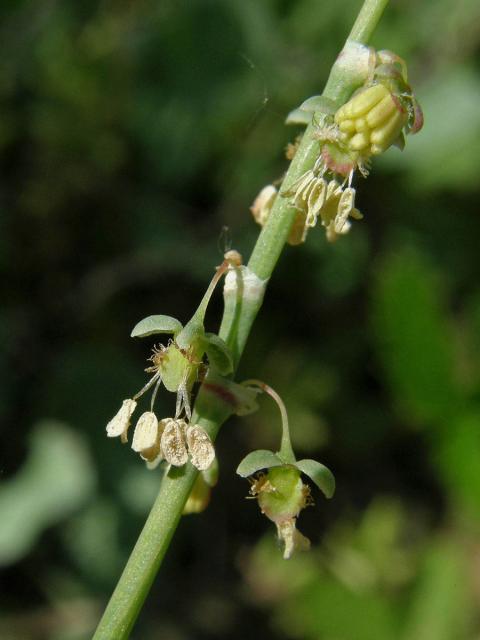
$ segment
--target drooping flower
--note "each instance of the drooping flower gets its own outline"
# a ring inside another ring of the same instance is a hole
[[[204,355],[208,357],[208,366],[213,368],[223,375],[229,374],[234,368],[230,352],[224,341],[215,334],[206,332],[204,328],[204,319],[207,307],[216,285],[224,274],[230,270],[238,268],[241,257],[237,251],[228,251],[223,263],[217,270],[199,306],[190,321],[184,327],[177,319],[163,315],[156,315],[145,318],[134,327],[131,336],[143,338],[159,334],[172,334],[173,338],[169,340],[166,346],[161,344],[154,347],[150,360],[153,364],[145,370],[153,375],[141,391],[134,396],[135,401],[155,384],[152,400],[152,407],[161,382],[168,391],[175,393],[177,397],[175,415],[176,419],[184,412],[188,420],[191,416],[190,395],[194,383],[200,379],[204,367]]]
[[[252,477],[250,494],[256,497],[262,513],[276,524],[278,537],[284,546],[284,558],[288,560],[294,551],[308,549],[310,544],[307,538],[296,529],[296,522],[302,510],[313,503],[310,496],[310,489],[301,479],[302,473],[308,476],[329,499],[335,491],[335,480],[329,469],[317,461],[308,459],[297,461],[293,452],[290,439],[287,412],[282,400],[272,388],[260,381],[250,380],[245,385],[257,387],[272,397],[279,407],[282,419],[282,436],[280,449],[277,453],[267,450],[256,450],[247,455],[238,466],[237,472],[241,477]],[[262,469],[267,471],[256,476]]]

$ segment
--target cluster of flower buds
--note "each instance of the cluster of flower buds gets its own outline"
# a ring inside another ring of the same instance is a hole
[[[403,148],[405,144],[405,133],[417,133],[423,125],[423,117],[421,109],[407,81],[407,72],[405,62],[393,53],[388,51],[379,51],[376,55],[376,62],[372,75],[367,84],[356,92],[349,101],[336,111],[334,120],[340,131],[339,140],[350,152],[353,158],[361,162],[367,161],[369,157],[384,153],[392,144]]]
[[[288,122],[294,124],[304,124],[314,120],[314,136],[319,144],[319,154],[313,167],[302,174],[280,194],[270,185],[262,190],[250,209],[257,223],[263,226],[267,220],[271,209],[277,196],[288,198],[297,212],[288,240],[289,244],[298,244],[305,241],[309,230],[320,220],[329,241],[333,241],[350,230],[351,224],[348,218],[359,219],[363,217],[355,205],[355,189],[351,186],[356,170],[364,177],[368,176],[371,158],[384,152],[393,144],[403,149],[405,142],[405,134],[418,132],[423,124],[422,111],[407,81],[407,74],[405,62],[392,52],[369,49],[367,53],[369,60],[369,67],[363,86],[356,91],[349,101],[339,107],[323,96],[315,96],[309,99],[289,117]]]
[[[189,460],[198,470],[204,470],[209,468],[215,457],[215,450],[210,438],[207,433],[201,426],[188,424],[185,420],[177,418],[166,418],[159,421],[153,411],[146,411],[141,415],[136,424],[131,447],[136,452],[148,463],[149,468],[154,468],[163,460],[172,465],[178,467],[182,466]],[[136,407],[136,401],[132,399],[123,400],[121,408],[107,426],[107,436],[112,437],[120,436],[123,442],[127,441],[131,417]]]

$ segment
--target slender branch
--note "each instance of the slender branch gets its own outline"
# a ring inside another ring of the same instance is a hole
[[[291,464],[294,464],[296,460],[291,442],[288,415],[284,402],[278,393],[271,387],[267,384],[259,380],[252,379],[242,382],[242,386],[252,386],[257,387],[270,396],[274,400],[277,405],[281,415],[282,430],[281,443],[279,454],[283,462]]]
[[[367,43],[370,39],[389,1],[390,0],[378,0],[374,2],[364,2],[350,33],[347,39],[363,43]]]
[[[158,496],[96,631],[93,640],[124,640],[128,637],[166,552],[198,473],[188,462],[183,468],[170,470],[162,480]],[[247,267],[261,280],[268,280],[274,269],[293,224],[295,213],[287,198],[277,197],[266,225],[260,233]],[[234,359],[237,364],[245,346],[251,328],[263,300],[263,289],[259,289],[257,296],[242,306],[238,322],[233,331],[231,323],[223,320],[219,334],[234,352]],[[191,422],[201,424],[214,439],[230,412],[223,402],[217,401],[210,394],[207,400],[201,387]],[[285,177],[280,191],[286,189],[303,173],[312,167],[318,154],[318,144],[313,137],[314,125],[309,125]],[[389,0],[365,0],[347,41],[355,41],[366,45]],[[346,101],[356,87],[355,79],[338,62],[333,66],[324,92],[325,96],[336,102]]]

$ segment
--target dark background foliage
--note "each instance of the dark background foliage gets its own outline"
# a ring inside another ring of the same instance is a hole
[[[153,312],[189,319],[227,245],[248,256],[258,231],[247,209],[260,188],[281,176],[286,166],[283,150],[298,132],[284,127],[285,114],[320,89],[359,8],[359,1],[270,0],[97,2],[9,0],[0,7],[0,163],[0,262],[2,267],[0,489],[1,639],[88,639],[140,529],[157,490],[159,474],[147,472],[131,450],[105,438],[105,425],[120,403],[142,385],[149,344],[128,338],[132,325]],[[331,502],[315,494],[316,505],[301,515],[300,527],[313,541],[312,551],[283,562],[271,525],[245,497],[249,485],[234,474],[237,463],[251,448],[275,448],[280,426],[274,405],[263,399],[259,413],[229,422],[219,436],[220,482],[204,515],[184,517],[133,637],[169,640],[260,637],[276,639],[349,640],[474,640],[480,632],[480,325],[478,181],[480,8],[475,0],[391,3],[372,43],[404,56],[427,120],[424,129],[401,154],[396,148],[375,162],[371,177],[357,184],[357,200],[366,217],[335,245],[327,245],[321,229],[315,229],[301,248],[287,247],[276,270],[238,375],[264,379],[282,394],[288,406],[296,451],[324,461],[335,473],[339,489]],[[222,310],[218,294],[208,315],[208,329],[216,330]],[[160,395],[159,415],[171,413],[172,397]]]

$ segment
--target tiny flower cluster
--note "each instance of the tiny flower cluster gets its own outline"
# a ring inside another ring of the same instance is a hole
[[[146,461],[149,468],[154,468],[163,460],[172,465],[178,467],[182,466],[190,459],[191,463],[199,470],[205,470],[209,468],[215,458],[215,452],[213,444],[206,431],[200,425],[192,425],[179,418],[166,418],[159,421],[153,411],[146,411],[141,415],[136,424],[131,447],[136,452]],[[126,442],[132,416],[137,404],[132,398],[123,401],[121,408],[107,426],[107,436],[112,437],[121,436],[122,442]]]
[[[297,209],[299,217],[302,223],[302,234],[298,241],[304,242],[309,229],[316,226],[319,218],[326,231],[326,237],[332,243],[339,235],[347,233],[351,226],[349,217],[359,220],[363,217],[359,210],[355,207],[355,189],[351,187],[352,172],[347,179],[340,183],[337,178],[329,176],[328,167],[323,158],[319,156],[312,170],[305,172],[284,195],[292,197],[292,204]]]
[[[319,218],[326,231],[327,239],[332,242],[336,239],[338,235],[347,233],[351,226],[349,217],[359,220],[363,217],[361,213],[355,206],[355,190],[350,186],[343,185],[335,178],[328,180],[325,177],[326,170],[320,157],[313,169],[306,172],[295,182],[290,189],[281,195],[292,196],[292,204],[298,211],[288,238],[289,244],[296,245],[305,241],[309,229],[316,226]],[[252,205],[251,210],[256,222],[263,227],[267,219],[278,192],[274,185],[268,185],[262,189]]]
[[[339,139],[354,153],[367,155],[378,155],[384,152],[399,136],[407,123],[407,111],[384,84],[375,84],[366,88],[338,110],[335,115],[335,122],[338,126],[340,131]]]
[[[287,241],[294,245],[304,242],[310,228],[316,226],[319,218],[326,231],[327,240],[331,241],[348,232],[351,226],[350,218],[360,220],[363,216],[355,206],[355,189],[351,186],[356,170],[364,177],[368,176],[371,158],[384,152],[393,145],[403,148],[405,144],[405,134],[418,132],[423,124],[422,111],[407,81],[407,74],[405,62],[391,52],[370,50],[368,54],[371,65],[363,86],[358,89],[348,101],[340,107],[323,96],[315,96],[309,99],[287,119],[291,124],[307,124],[310,120],[314,125],[313,137],[319,142],[319,153],[312,169],[308,169],[280,194],[271,184],[262,190],[251,207],[256,222],[263,226],[267,220],[277,195],[288,199],[291,205],[297,212]]]

